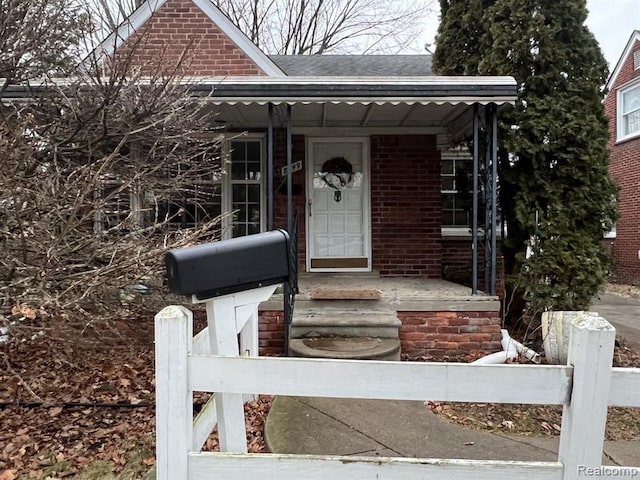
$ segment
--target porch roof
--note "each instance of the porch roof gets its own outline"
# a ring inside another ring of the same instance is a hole
[[[517,85],[515,79],[510,77],[414,76],[392,76],[378,77],[374,76],[308,77],[235,77],[194,79],[193,91],[198,94],[209,96],[211,101],[216,104],[278,104],[282,103],[291,104],[329,103],[394,104],[471,104],[476,103],[485,104],[494,103],[499,105],[514,102],[517,95]]]
[[[269,121],[267,105],[291,106],[291,126],[296,129],[322,128],[325,134],[332,128],[366,129],[371,132],[379,130],[390,133],[392,128],[407,132],[414,128],[423,133],[446,134],[454,141],[470,135],[472,125],[472,105],[478,104],[482,106],[492,104],[500,106],[514,103],[517,95],[517,83],[512,77],[468,76],[359,76],[219,77],[192,77],[183,79],[195,96],[201,97],[211,106],[219,111],[219,120],[230,129],[265,128]],[[28,99],[30,95],[44,93],[53,85],[43,84],[9,86],[2,94],[2,102]],[[63,88],[72,79],[56,79],[52,84]],[[284,113],[275,113],[283,125]]]
[[[252,77],[200,78],[192,84],[194,94],[206,97],[206,102],[220,110],[218,119],[230,129],[263,128],[269,123],[268,104],[291,108],[291,126],[297,131],[321,128],[326,135],[334,128],[364,129],[389,133],[394,129],[399,132],[414,132],[449,135],[451,140],[456,141],[471,134],[473,105],[505,105],[514,103],[517,95],[517,83],[512,77],[413,76],[379,77],[286,77],[282,78]],[[286,124],[284,111],[276,112],[276,124]]]

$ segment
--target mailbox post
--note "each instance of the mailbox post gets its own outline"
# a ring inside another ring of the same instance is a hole
[[[285,230],[275,230],[269,232],[169,251],[165,258],[169,290],[174,293],[192,296],[193,303],[205,303],[208,325],[209,353],[213,355],[238,356],[242,354],[258,356],[258,307],[260,303],[269,299],[279,284],[291,281],[292,270],[290,263],[290,237]],[[242,394],[224,393],[215,395],[215,402],[221,451],[247,453],[247,448]],[[238,334],[240,334],[240,349],[238,345]]]

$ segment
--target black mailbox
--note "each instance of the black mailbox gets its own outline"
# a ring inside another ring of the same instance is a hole
[[[179,294],[194,295],[200,300],[251,289],[290,281],[291,270],[290,265],[290,238],[288,233],[282,229],[273,231],[168,251],[165,258],[169,291]]]

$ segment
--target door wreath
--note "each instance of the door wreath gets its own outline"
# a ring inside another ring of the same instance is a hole
[[[343,157],[333,157],[323,163],[320,175],[320,177],[326,185],[335,190],[334,195],[334,199],[336,202],[340,202],[342,198],[342,190],[352,182],[353,178],[353,167],[351,163]]]

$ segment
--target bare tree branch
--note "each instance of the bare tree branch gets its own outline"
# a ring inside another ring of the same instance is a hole
[[[29,300],[50,308],[62,307],[95,314],[112,312],[120,303],[121,289],[138,282],[161,278],[165,249],[219,238],[221,223],[218,210],[209,207],[216,202],[215,182],[220,178],[220,132],[213,127],[216,112],[207,103],[207,98],[193,98],[187,81],[178,74],[191,59],[185,53],[175,65],[166,66],[161,56],[141,66],[135,52],[145,46],[143,37],[109,58],[90,57],[65,81],[50,79],[33,91],[25,90],[28,97],[21,102],[0,102],[0,153],[3,159],[0,180],[0,299],[11,304]],[[19,53],[20,67],[12,76],[28,81],[34,71],[51,72],[60,62],[52,56],[51,66],[43,62],[44,56],[29,64]],[[12,32],[21,45],[35,45],[33,26],[27,25]],[[49,26],[65,20],[64,12],[50,10],[54,18],[43,19]],[[0,42],[4,59],[14,51]],[[93,36],[92,29],[75,34]],[[7,18],[16,18],[17,13],[5,12]],[[181,228],[189,215],[188,228]],[[67,50],[59,49],[63,59]]]

